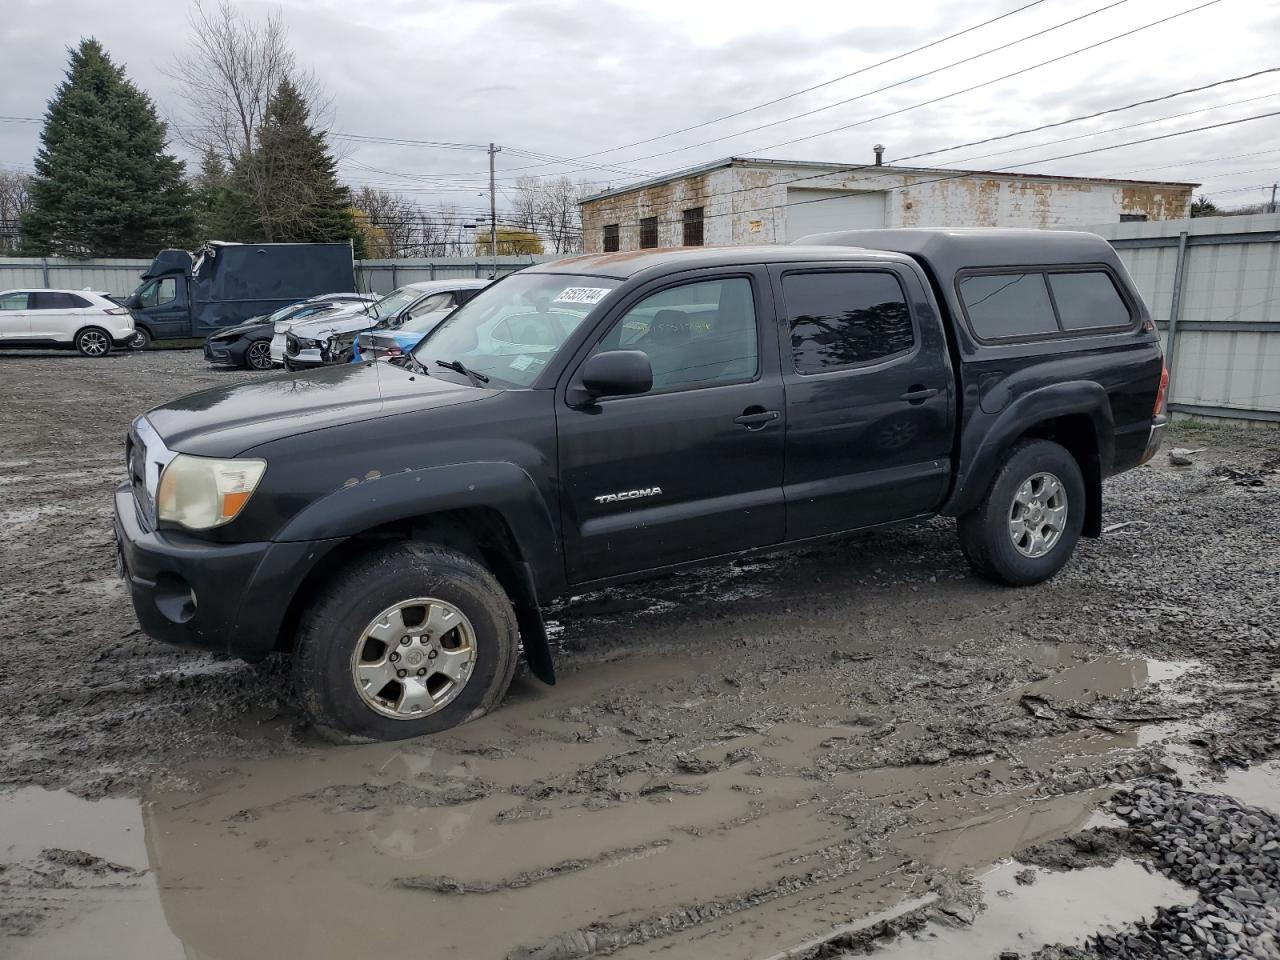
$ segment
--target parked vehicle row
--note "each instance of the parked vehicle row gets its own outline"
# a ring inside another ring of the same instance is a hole
[[[457,307],[487,285],[489,280],[436,280],[409,284],[399,288],[366,308],[318,316],[301,323],[277,324],[277,339],[273,345],[273,358],[276,344],[282,344],[281,361],[287,370],[300,370],[349,362],[355,358],[357,337],[366,332],[399,332],[412,324],[425,333]],[[420,333],[415,337],[405,337],[411,347],[424,333]]]
[[[42,289],[0,291],[0,348],[55,349],[75,349],[85,357],[104,357],[114,349],[143,346],[129,310],[102,291]]]
[[[129,478],[114,495],[118,554],[140,624],[153,638],[253,659],[290,652],[302,701],[318,728],[337,739],[399,739],[446,729],[492,709],[504,695],[522,651],[536,677],[555,681],[540,605],[568,592],[592,590],[679,567],[937,515],[955,517],[963,553],[979,574],[1014,587],[1045,581],[1068,561],[1079,538],[1102,530],[1102,479],[1146,462],[1160,445],[1167,374],[1152,318],[1112,247],[1092,234],[1052,231],[878,230],[822,235],[800,245],[653,250],[578,257],[530,267],[477,292],[399,359],[317,369],[297,392],[252,382],[216,388],[153,409],[133,422],[126,449]]]
[[[276,329],[279,324],[289,324],[324,313],[363,307],[375,301],[375,297],[354,293],[336,293],[323,295],[287,305],[268,315],[253,318],[242,324],[220,330],[207,338],[204,347],[205,358],[212,363],[234,365],[256,370],[269,370],[277,365],[272,356],[272,347]]]

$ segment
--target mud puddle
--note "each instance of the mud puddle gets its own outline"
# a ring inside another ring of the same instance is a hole
[[[4,853],[8,864],[25,863],[49,846],[72,847],[139,872],[117,890],[70,886],[28,938],[14,938],[24,956],[50,956],[104,939],[129,956],[165,957],[180,943],[189,955],[213,960],[254,955],[307,956],[310,960],[402,952],[406,930],[429,930],[432,956],[566,958],[618,951],[732,959],[766,955],[878,912],[912,904],[942,879],[1083,828],[1113,786],[1151,774],[1154,757],[1134,729],[1101,730],[1091,721],[1030,717],[1019,703],[1029,695],[1056,706],[1135,690],[1170,668],[1129,657],[1102,657],[1071,645],[1036,645],[1020,650],[1021,673],[980,681],[995,709],[1018,725],[1001,737],[956,747],[931,715],[893,701],[859,713],[826,682],[784,674],[768,682],[773,707],[763,711],[754,685],[705,655],[599,663],[568,673],[553,691],[519,679],[503,709],[441,738],[348,748],[302,746],[293,756],[188,765],[180,776],[196,790],[151,790],[143,803],[108,800],[96,805],[30,789],[0,799],[0,822],[16,823],[27,842]],[[813,662],[817,674],[868,669],[865,655],[847,647]],[[928,652],[958,684],[970,684],[968,660],[943,648]],[[0,900],[22,909],[33,894],[10,887]]]
[[[1083,932],[1107,931],[1151,917],[1157,907],[1192,903],[1197,893],[1167,878],[1147,870],[1133,860],[1122,858],[1109,867],[1086,867],[1066,872],[1050,872],[1011,861],[997,866],[979,879],[984,908],[969,925],[960,929],[931,922],[921,931],[903,936],[874,954],[883,960],[988,960],[1008,952],[1026,956],[1045,944],[1079,942]]]
[[[62,791],[25,788],[0,798],[0,823],[4,826],[0,847],[0,953],[10,959],[93,956],[102,960],[164,960],[189,956],[166,922],[161,897],[150,864],[142,807],[137,800],[124,799],[89,802]]]

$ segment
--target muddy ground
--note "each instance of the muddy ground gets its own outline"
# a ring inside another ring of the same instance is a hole
[[[256,667],[162,646],[141,635],[113,567],[109,494],[123,476],[122,437],[131,417],[170,396],[255,375],[212,368],[187,351],[116,355],[96,362],[66,355],[0,356],[0,584],[0,957],[197,958],[402,956],[560,960],[612,953],[700,958],[1202,956],[1279,956],[1280,864],[1280,433],[1180,426],[1169,444],[1202,449],[1185,468],[1158,461],[1108,482],[1105,537],[1082,543],[1075,560],[1053,583],[1019,591],[995,587],[968,574],[947,521],[864,535],[795,554],[732,563],[563,602],[552,608],[561,682],[552,690],[521,673],[500,710],[445,737],[340,749],[319,742],[298,718],[281,664]]]

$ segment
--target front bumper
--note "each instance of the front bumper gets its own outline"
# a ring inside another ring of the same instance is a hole
[[[240,365],[243,361],[243,357],[245,346],[243,341],[206,342],[204,346],[204,357],[208,362],[218,364]]]
[[[283,360],[285,368],[290,371],[307,370],[330,365],[323,357],[319,348],[305,348],[295,354],[285,353]]]
[[[124,483],[115,492],[114,526],[121,572],[127,584],[139,624],[147,635],[170,644],[227,653],[247,659],[259,659],[276,649],[281,627],[290,603],[307,574],[339,540],[301,542],[217,543],[175,532],[147,530],[139,516],[130,484]]]
[[[1157,415],[1152,421],[1148,441],[1139,465],[1149,462],[1159,450],[1168,426],[1168,418],[1164,415]]]

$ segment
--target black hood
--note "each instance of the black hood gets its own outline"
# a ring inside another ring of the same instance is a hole
[[[222,338],[233,338],[248,332],[263,329],[268,317],[255,318],[240,324],[216,330],[209,335],[209,339]]]
[[[327,367],[302,375],[286,374],[198,392],[154,408],[146,416],[169,449],[198,455],[221,457],[236,456],[265,442],[325,428],[408,412],[422,412],[493,396],[499,392],[444,380],[383,363],[361,363]]]

